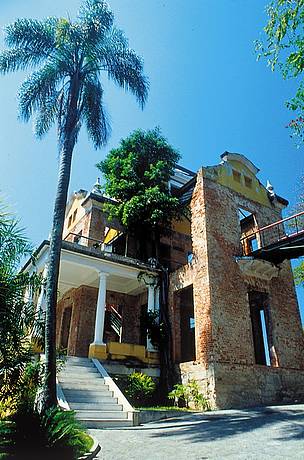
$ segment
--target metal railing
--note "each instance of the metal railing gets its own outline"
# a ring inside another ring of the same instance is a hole
[[[111,252],[111,245],[106,245],[103,241],[93,238],[81,235],[76,233],[70,232],[64,239],[64,241],[71,242],[77,244],[81,245],[79,246],[91,247],[102,250],[102,251]]]
[[[106,304],[106,311],[109,313],[110,317],[110,325],[114,331],[119,337],[119,342],[121,342],[122,336],[122,315],[116,310],[115,306],[110,304]]]
[[[294,237],[304,232],[304,211],[298,213],[253,231],[241,239],[243,255],[248,255],[255,250],[262,248],[283,240]]]

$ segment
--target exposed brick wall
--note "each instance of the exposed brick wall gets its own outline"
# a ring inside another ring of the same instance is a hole
[[[184,363],[180,365],[182,378],[186,380],[193,371],[197,378],[200,372],[203,377],[198,377],[203,391],[206,391],[206,381],[212,379],[213,391],[211,399],[217,407],[230,407],[260,404],[285,400],[304,397],[300,384],[304,385],[303,358],[304,354],[303,335],[290,264],[286,262],[282,263],[278,277],[267,280],[243,274],[235,260],[235,256],[241,256],[241,247],[240,243],[241,231],[239,223],[238,209],[243,208],[254,213],[258,226],[262,227],[281,219],[281,208],[276,202],[265,206],[250,200],[206,177],[199,172],[191,203],[192,223],[192,239],[194,258],[191,266],[186,265],[170,275],[169,303],[171,320],[175,331],[173,348],[175,361],[180,362],[180,329],[178,291],[192,283],[194,291],[194,307],[196,334],[196,363]],[[256,365],[249,305],[248,292],[252,290],[268,293],[269,302],[269,316],[271,320],[271,337],[275,353],[277,367]],[[277,236],[269,231],[266,242],[271,242]]]
[[[104,214],[100,208],[96,207],[93,204],[90,214],[89,235],[89,237],[95,240],[102,241],[103,241],[104,237],[104,232],[106,224]],[[94,244],[92,241],[90,244]]]
[[[80,286],[79,288],[69,290],[57,304],[57,344],[59,347],[61,341],[63,312],[68,307],[72,307],[72,311],[69,340],[68,343],[68,352],[70,355],[83,356],[88,356],[89,345],[93,342],[95,325],[96,308],[98,293],[98,289],[90,286]],[[141,295],[135,296],[114,292],[107,290],[106,302],[117,307],[122,306],[123,326],[122,342],[129,343],[139,344],[140,338],[140,308],[142,304],[146,302],[146,293]],[[104,339],[115,340],[115,335],[110,330],[105,332]]]
[[[271,280],[269,292],[270,294],[270,306],[272,313],[275,345],[280,366],[285,367],[299,369],[304,369],[304,358],[303,335],[299,310],[293,280],[290,263],[286,261],[282,264],[279,276]]]
[[[89,237],[90,221],[91,220],[90,213],[87,212],[80,220],[75,223],[75,225],[70,227],[68,231],[69,233],[73,233],[78,234],[82,231],[82,236],[87,237]],[[73,242],[75,237],[74,235],[70,235],[65,238],[68,242],[69,241]],[[82,241],[82,245],[86,245],[86,241]]]

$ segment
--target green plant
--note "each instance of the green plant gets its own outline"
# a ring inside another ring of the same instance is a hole
[[[127,138],[121,140],[120,145],[116,148],[111,150],[105,159],[97,164],[105,179],[104,189],[106,194],[113,198],[116,202],[106,204],[104,208],[108,213],[110,218],[116,218],[126,229],[129,234],[133,234],[139,244],[138,257],[143,258],[158,257],[158,232],[161,226],[162,231],[170,229],[172,220],[181,216],[182,207],[178,199],[171,194],[169,188],[169,182],[176,164],[180,157],[178,153],[161,134],[159,127],[152,130],[143,131],[139,129],[130,134]],[[150,240],[152,247],[147,250],[147,240]]]
[[[10,410],[7,401],[11,401],[13,411],[17,401],[24,398],[18,396],[26,390],[30,371],[32,379],[34,371],[33,354],[32,350],[33,340],[39,341],[43,334],[43,322],[38,316],[31,298],[38,292],[41,284],[40,276],[19,272],[18,268],[23,256],[31,256],[31,247],[24,235],[23,230],[19,228],[18,221],[1,205],[0,210],[0,328],[0,404],[2,413]],[[29,290],[32,296],[25,295]]]
[[[278,69],[282,74],[284,79],[289,78],[294,78],[298,86],[293,98],[286,103],[287,108],[295,112],[295,118],[291,120],[288,126],[291,130],[291,137],[295,137],[298,142],[303,144],[304,140],[304,84],[303,80],[304,60],[304,35],[303,31],[304,19],[304,0],[272,0],[266,8],[267,19],[267,23],[264,28],[264,39],[256,41],[256,50],[258,54],[258,58],[262,57],[266,58],[268,66],[273,70]]]
[[[0,452],[6,455],[8,459],[52,459],[58,457],[59,459],[72,460],[83,454],[89,450],[91,446],[91,440],[85,433],[82,426],[75,418],[74,412],[70,411],[63,411],[56,407],[48,410],[42,414],[35,410],[27,410],[18,413],[13,416],[7,421],[0,422]]]
[[[149,376],[145,374],[138,372],[133,372],[128,378],[128,379],[125,391],[127,396],[132,404],[137,405],[145,404],[151,401],[153,395],[156,389],[156,385],[153,379]]]
[[[200,391],[198,383],[194,380],[189,380],[187,384],[178,384],[174,385],[174,389],[168,394],[168,399],[173,399],[175,406],[184,405],[188,408],[192,403],[195,409],[202,410],[210,410],[210,406],[207,399]]]

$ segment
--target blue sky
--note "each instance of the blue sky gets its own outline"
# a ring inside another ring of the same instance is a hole
[[[244,154],[261,169],[259,177],[263,183],[269,178],[278,193],[294,204],[297,194],[299,179],[304,170],[303,150],[296,148],[285,127],[292,116],[283,103],[295,93],[296,83],[292,80],[284,81],[279,73],[272,73],[264,61],[256,62],[253,41],[259,37],[266,20],[265,9],[268,0],[139,0],[110,0],[110,4],[115,16],[117,25],[124,30],[130,41],[130,46],[143,56],[151,87],[148,102],[144,111],[140,110],[133,97],[123,92],[105,79],[105,99],[112,122],[112,136],[106,148],[96,152],[88,142],[86,133],[82,132],[74,155],[70,191],[82,188],[91,189],[98,175],[95,165],[121,139],[137,128],[149,129],[159,125],[171,144],[179,150],[182,156],[181,164],[196,171],[201,165],[217,164],[221,153],[226,150]],[[1,151],[0,192],[16,212],[35,246],[49,234],[57,176],[58,157],[55,132],[51,131],[42,142],[34,138],[30,124],[23,124],[17,120],[16,92],[24,75],[21,73],[0,78],[0,131]],[[1,0],[0,5],[0,27],[20,17],[42,18],[48,16],[75,16],[81,0],[54,0],[48,2],[33,0]],[[300,288],[300,302],[304,307],[304,295]],[[0,43],[3,48],[3,34]]]

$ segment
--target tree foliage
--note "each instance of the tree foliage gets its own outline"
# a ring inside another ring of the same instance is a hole
[[[32,342],[35,338],[40,340],[43,330],[43,321],[37,317],[32,299],[39,288],[41,283],[40,276],[17,271],[22,257],[31,255],[31,247],[16,219],[2,206],[0,210],[0,403],[17,394],[24,386],[25,369],[32,358]],[[31,296],[25,294],[31,292]]]
[[[304,0],[273,0],[266,8],[268,21],[264,29],[266,37],[262,40],[256,41],[256,49],[259,57],[264,56],[272,70],[279,68],[284,78],[296,78],[299,83],[295,96],[289,101],[286,104],[288,108],[296,113],[295,118],[288,125],[292,130],[294,136],[298,136],[303,142],[304,118],[304,84],[302,74],[304,67]]]
[[[154,228],[160,225],[170,227],[172,219],[180,216],[181,210],[178,199],[170,194],[169,187],[169,181],[175,166],[180,157],[178,153],[161,134],[158,128],[149,131],[137,130],[125,139],[121,140],[119,147],[111,150],[104,161],[99,162],[97,166],[103,174],[105,179],[104,192],[116,201],[106,206],[111,218],[118,218],[121,223],[130,230],[134,230],[139,225],[143,228]]]

